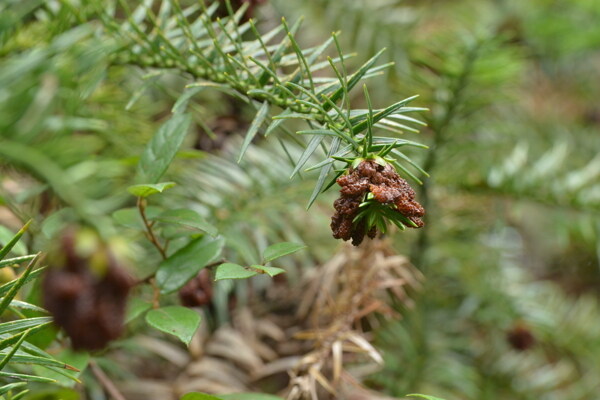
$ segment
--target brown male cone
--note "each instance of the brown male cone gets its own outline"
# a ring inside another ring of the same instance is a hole
[[[415,192],[405,180],[401,178],[390,164],[382,165],[373,160],[364,160],[355,168],[351,168],[348,174],[340,176],[336,181],[341,187],[340,196],[334,203],[335,213],[332,217],[331,228],[335,239],[352,240],[352,244],[358,247],[366,235],[373,239],[378,232],[374,226],[369,232],[365,232],[364,222],[352,223],[359,211],[359,207],[368,192],[373,193],[374,199],[383,204],[392,204],[396,206],[395,210],[409,219],[418,227],[425,225],[421,217],[425,215],[425,210],[415,199]]]
[[[73,229],[65,231],[60,240],[60,246],[54,260],[50,256],[49,263],[58,262],[59,264],[51,265],[44,277],[42,284],[44,307],[52,314],[55,324],[62,328],[71,339],[72,347],[77,350],[98,350],[104,348],[109,342],[118,338],[123,332],[127,296],[134,281],[125,270],[120,266],[111,252],[103,246],[98,247],[93,254],[82,254],[77,245],[77,232]],[[103,265],[92,268],[92,264],[103,260]]]
[[[210,272],[206,269],[202,269],[199,273],[184,286],[180,290],[178,294],[182,305],[189,307],[198,307],[210,304],[212,300],[213,292]]]

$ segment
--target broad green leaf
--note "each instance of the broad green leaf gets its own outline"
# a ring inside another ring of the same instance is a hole
[[[407,397],[417,397],[422,398],[428,400],[445,400],[437,397],[425,395],[419,394],[408,394]]]
[[[223,400],[284,400],[281,397],[269,394],[255,393],[235,393],[231,394],[223,394],[218,396]]]
[[[277,275],[285,272],[285,270],[281,268],[265,266],[261,265],[251,265],[251,267],[260,270],[264,272],[270,276],[273,277]]]
[[[259,129],[267,118],[269,109],[269,102],[264,102],[258,111],[250,127],[247,132],[239,155],[238,162],[242,162],[241,161],[248,147],[252,141]]]
[[[191,393],[188,393],[183,396],[180,400],[223,400],[218,397],[217,397],[203,393],[195,392]]]
[[[129,302],[127,309],[125,320],[126,324],[132,321],[150,309],[152,305],[134,296]]]
[[[54,193],[73,209],[78,215],[89,215],[94,213],[91,204],[78,185],[70,179],[65,179],[65,172],[56,162],[53,158],[40,149],[20,143],[3,140],[0,149],[0,158],[3,158],[3,162],[8,162],[23,166],[25,168],[39,179],[47,183]],[[0,258],[4,257],[0,250]]]
[[[41,224],[41,231],[46,238],[50,239],[56,236],[64,227],[68,222],[73,220],[74,216],[73,208],[69,207],[66,207],[54,212],[44,219]]]
[[[143,222],[138,209],[134,207],[130,207],[132,208],[127,208],[118,210],[112,213],[112,217],[114,221],[120,225],[124,226],[129,228],[142,230],[144,229]]]
[[[195,311],[185,307],[179,306],[169,306],[149,311],[146,315],[146,320],[149,325],[161,331],[175,336],[188,346],[200,323],[200,315]]]
[[[199,214],[192,210],[184,209],[167,210],[154,219],[165,223],[170,223],[182,225],[204,231],[215,237],[218,232],[216,227],[209,223]]]
[[[286,255],[291,254],[302,249],[307,246],[295,243],[287,242],[283,242],[272,245],[265,249],[263,253],[263,258],[265,263]]]
[[[232,279],[243,279],[248,278],[254,276],[258,274],[256,271],[252,271],[247,269],[240,265],[232,263],[223,263],[217,268],[216,273],[215,280]]]
[[[179,289],[199,272],[204,267],[218,259],[221,253],[224,243],[224,239],[220,237],[214,238],[207,236],[196,238],[162,262],[160,264],[156,274],[156,281],[162,293],[169,293]]]
[[[182,225],[168,224],[166,226],[162,227],[160,235],[166,240],[171,241],[175,241],[182,238],[182,241],[179,241],[180,245],[182,246],[186,244],[193,232],[187,229],[182,229]]]
[[[174,113],[182,112],[186,109],[189,102],[192,97],[197,94],[205,88],[203,87],[193,87],[191,88],[187,88],[177,100],[173,106],[171,110]]]
[[[175,156],[184,139],[191,121],[191,116],[187,113],[176,113],[165,123],[156,132],[144,151],[140,159],[138,166],[138,174],[143,182],[157,183],[165,172]]]
[[[4,226],[0,226],[0,244],[3,244],[3,246],[0,250],[0,261],[12,250],[17,254],[21,256],[25,255],[27,251],[25,245],[19,242],[19,240],[27,230],[31,222],[32,221],[28,221],[16,234],[14,234]]]
[[[175,186],[175,182],[161,182],[163,183],[149,184],[141,184],[135,185],[128,187],[128,191],[135,196],[140,197],[147,197],[157,193],[161,193],[166,190]]]
[[[144,230],[144,226],[143,221],[140,215],[139,209],[135,207],[126,208],[115,211],[112,215],[113,220],[120,225],[130,228],[138,230]],[[161,213],[162,209],[159,207],[152,206],[148,206],[145,210],[147,218],[151,220]]]

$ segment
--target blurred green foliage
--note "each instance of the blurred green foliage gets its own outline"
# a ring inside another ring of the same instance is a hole
[[[372,383],[398,396],[411,391],[436,394],[449,399],[593,399],[600,393],[599,372],[598,305],[600,237],[598,214],[600,188],[598,96],[600,89],[597,73],[600,62],[598,3],[593,1],[395,1],[367,2],[314,0],[296,8],[288,2],[274,1],[280,11],[291,14],[312,12],[327,16],[344,32],[349,31],[356,51],[369,46],[369,40],[392,48],[400,61],[388,81],[396,91],[414,91],[431,111],[426,117],[430,126],[424,133],[431,147],[422,164],[431,175],[420,192],[429,216],[425,230],[414,233],[412,242],[399,237],[398,246],[411,254],[413,262],[428,276],[426,286],[403,321],[389,324],[378,336],[387,360],[386,369],[373,377]],[[525,330],[535,338],[535,345],[519,352],[509,338]]]

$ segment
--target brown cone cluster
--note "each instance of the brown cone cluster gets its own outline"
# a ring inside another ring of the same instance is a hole
[[[106,346],[109,342],[118,338],[123,332],[127,296],[134,280],[120,267],[112,254],[105,248],[94,254],[98,259],[107,261],[100,272],[90,269],[93,256],[83,256],[76,251],[76,234],[70,230],[62,238],[60,259],[64,261],[64,265],[56,265],[49,268],[42,283],[44,307],[52,314],[55,324],[62,328],[71,339],[72,347],[77,350],[97,350]]]
[[[367,232],[363,221],[353,225],[353,220],[359,212],[359,206],[364,200],[367,193],[373,193],[374,199],[383,204],[394,204],[397,211],[415,223],[419,228],[424,225],[422,218],[426,212],[415,199],[415,193],[408,183],[400,177],[390,164],[383,166],[372,160],[364,160],[355,168],[351,168],[349,174],[340,176],[336,182],[341,186],[340,196],[334,203],[335,213],[332,218],[331,225],[333,236],[337,239],[347,240],[352,239],[352,244],[357,246],[361,243],[366,235],[373,239],[376,235],[378,230],[374,227]]]
[[[198,275],[191,280],[183,287],[179,290],[179,297],[182,304],[187,307],[198,307],[208,305],[212,300],[213,291],[210,276],[210,272],[206,269],[202,269],[198,274]]]
[[[524,324],[519,322],[514,325],[506,334],[506,339],[511,346],[513,348],[518,351],[525,351],[529,349],[535,345],[536,340],[533,334],[529,328]]]

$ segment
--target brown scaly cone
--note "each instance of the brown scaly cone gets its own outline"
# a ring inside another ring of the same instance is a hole
[[[359,206],[364,200],[367,193],[373,193],[374,199],[383,204],[395,204],[395,210],[409,219],[418,227],[422,227],[424,223],[421,217],[425,215],[425,210],[415,199],[415,192],[405,180],[401,178],[390,164],[383,166],[372,160],[364,160],[355,168],[350,169],[349,174],[340,176],[336,182],[341,186],[340,196],[334,203],[335,213],[332,217],[331,228],[335,239],[352,240],[352,244],[356,246],[360,245],[366,235],[371,238],[376,237],[377,231],[375,226],[367,233],[364,222],[353,224],[353,220],[359,212]]]
[[[536,341],[535,337],[529,328],[522,322],[518,322],[514,324],[506,334],[506,339],[511,346],[513,348],[518,351],[525,351],[529,349],[535,345]]]
[[[182,305],[189,307],[199,307],[210,304],[212,301],[213,292],[210,272],[206,269],[202,269],[197,275],[184,286],[180,290],[178,294]]]
[[[133,280],[118,263],[114,256],[107,248],[100,246],[92,250],[80,244],[81,235],[73,230],[68,230],[62,235],[60,247],[55,255],[49,257],[51,265],[45,275],[42,284],[44,307],[52,314],[55,324],[62,328],[71,339],[72,347],[76,350],[98,350],[103,348],[111,341],[120,337],[123,331],[127,296],[133,284]]]

